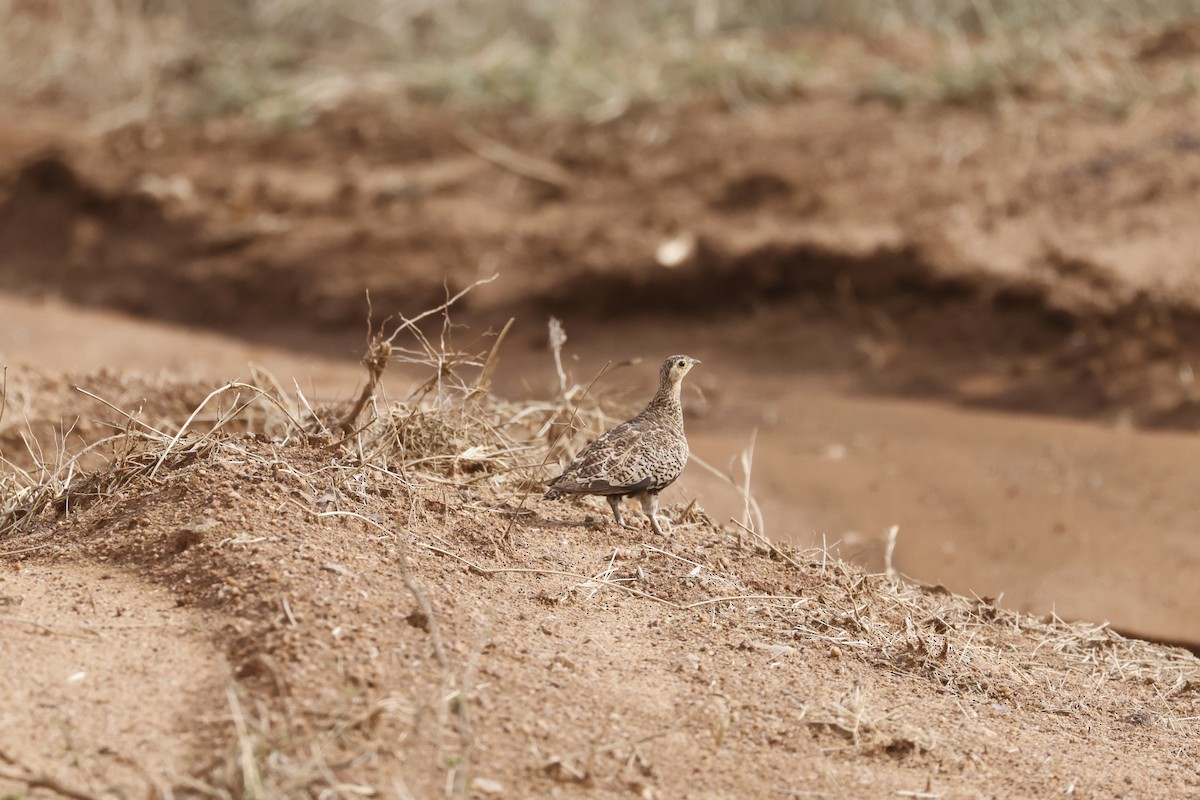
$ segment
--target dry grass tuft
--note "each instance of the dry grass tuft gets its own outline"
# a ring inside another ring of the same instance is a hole
[[[108,497],[143,477],[152,478],[161,470],[210,455],[222,445],[221,433],[283,438],[304,433],[292,407],[276,391],[233,381],[212,391],[180,424],[174,435],[166,432],[161,425],[144,422],[139,411],[126,411],[84,388],[76,391],[107,406],[116,416],[104,426],[116,432],[95,438],[72,451],[65,430],[50,447],[43,447],[31,436],[21,437],[35,466],[24,469],[0,451],[0,539],[17,532],[47,513],[68,514],[98,499]],[[103,465],[95,469],[89,466],[98,462]]]
[[[1037,685],[1052,686],[1069,674],[1087,677],[1096,687],[1112,681],[1131,681],[1152,685],[1165,695],[1187,691],[1200,679],[1200,665],[1191,653],[1179,648],[1131,640],[1111,630],[1106,624],[1070,623],[1057,618],[1040,620],[1000,607],[995,600],[954,596],[942,587],[928,587],[884,575],[870,575],[817,551],[803,555],[809,571],[822,577],[817,603],[803,607],[794,630],[805,639],[824,643],[839,655],[855,653],[899,671],[924,677],[950,693],[982,696],[1003,702],[1013,702],[1023,689]]]
[[[411,484],[424,482],[470,488],[484,484],[505,498],[525,497],[542,485],[550,458],[570,458],[577,448],[613,422],[605,404],[589,395],[590,386],[568,385],[556,402],[513,403],[491,395],[486,387],[507,327],[493,338],[490,348],[478,352],[452,347],[451,307],[483,280],[412,319],[401,318],[389,331],[372,332],[364,362],[367,378],[356,400],[344,407],[312,407],[301,393],[289,398],[272,375],[258,375],[256,384],[232,382],[213,390],[181,420],[146,422],[140,409],[129,411],[83,387],[76,391],[106,407],[112,418],[103,425],[109,432],[72,451],[63,433],[53,447],[43,448],[32,431],[19,437],[36,467],[24,468],[0,451],[0,538],[13,534],[47,513],[65,514],[175,467],[235,446],[228,437],[248,435],[283,444],[299,440],[323,446],[334,456],[332,473],[351,477],[368,467]],[[380,395],[380,378],[391,361],[424,367],[429,375],[402,400],[390,401]],[[8,430],[17,410],[31,400],[7,382],[0,398],[0,434]],[[420,325],[441,314],[439,334],[431,337]]]
[[[850,689],[839,696],[826,702],[819,713],[808,718],[808,724],[834,730],[848,738],[851,747],[860,750],[882,750],[894,755],[932,750],[936,743],[929,734],[903,721],[900,707],[885,710],[877,709],[861,685],[856,682]]]

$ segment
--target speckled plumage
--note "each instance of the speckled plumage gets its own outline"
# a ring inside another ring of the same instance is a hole
[[[606,496],[619,525],[625,526],[620,509],[620,499],[636,495],[657,534],[664,535],[656,516],[659,492],[674,482],[683,471],[690,454],[684,431],[680,391],[682,378],[698,360],[680,354],[666,359],[662,365],[658,390],[644,410],[628,421],[611,429],[585,448],[571,465],[550,483],[544,498],[555,499],[572,493]]]

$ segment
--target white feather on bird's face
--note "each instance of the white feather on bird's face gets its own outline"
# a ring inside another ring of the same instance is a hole
[[[670,357],[664,361],[660,375],[663,381],[672,384],[678,384],[694,365],[701,363],[699,360],[685,355],[676,355]]]

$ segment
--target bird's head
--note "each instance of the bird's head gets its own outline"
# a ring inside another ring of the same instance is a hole
[[[663,383],[672,384],[678,384],[694,365],[701,363],[700,360],[684,355],[675,355],[666,359],[662,366],[660,375]]]

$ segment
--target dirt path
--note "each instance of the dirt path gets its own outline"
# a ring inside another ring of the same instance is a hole
[[[26,366],[53,372],[87,373],[105,369],[154,374],[165,370],[180,378],[225,381],[247,376],[251,365],[259,365],[290,382],[294,378],[304,390],[325,396],[351,392],[361,372],[350,349],[347,358],[339,360],[244,341],[209,330],[153,323],[111,311],[82,307],[50,298],[34,301],[0,293],[0,362],[12,368]]]
[[[159,795],[198,768],[193,759],[201,744],[198,720],[220,712],[230,675],[223,655],[213,644],[213,630],[202,616],[178,607],[170,591],[137,580],[124,571],[71,560],[61,564],[7,562],[0,581],[0,691],[5,700],[0,713],[0,794],[22,796],[31,782],[53,781],[66,788],[97,797]]]
[[[848,398],[811,385],[794,411],[760,427],[754,461],[754,490],[773,534],[806,546],[835,542],[841,554],[881,570],[889,526],[900,525],[893,563],[900,571],[926,582],[943,584],[959,593],[1004,597],[1003,603],[1039,615],[1054,611],[1066,618],[1104,620],[1142,637],[1200,643],[1200,629],[1194,611],[1200,601],[1200,588],[1193,579],[1200,556],[1194,525],[1200,510],[1190,467],[1200,459],[1200,441],[1188,436],[1123,432],[1075,422],[1030,418],[896,401]],[[693,426],[697,452],[717,464],[746,441],[718,420],[704,420]],[[704,496],[705,477],[692,472],[687,481],[695,483],[706,507],[721,508]],[[801,387],[774,386],[785,398]]]

